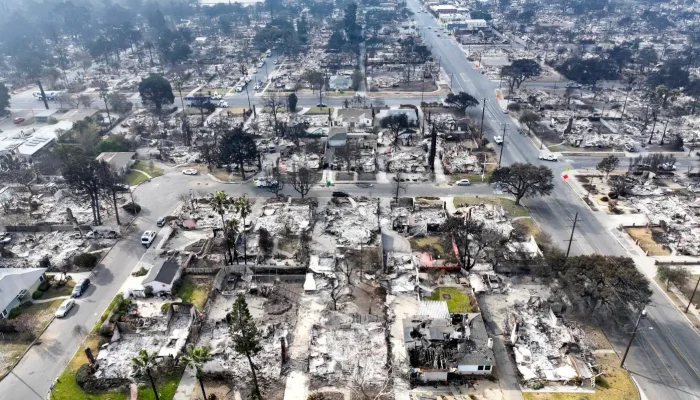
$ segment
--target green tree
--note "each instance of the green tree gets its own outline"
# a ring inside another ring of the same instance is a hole
[[[241,216],[243,227],[243,231],[245,232],[246,218],[252,213],[252,207],[251,202],[245,195],[237,198],[233,203],[233,209]],[[247,239],[245,233],[244,234],[243,240],[244,244],[244,262],[247,266]]]
[[[456,107],[463,112],[469,107],[473,107],[479,104],[479,101],[473,96],[465,92],[460,92],[457,94],[449,93],[445,99],[445,103],[452,105]]]
[[[408,116],[404,113],[398,113],[396,114],[388,115],[380,120],[380,126],[389,130],[394,140],[394,147],[398,149],[399,143],[399,134],[404,130],[409,127]]]
[[[677,288],[682,289],[686,285],[689,280],[691,276],[690,271],[686,268],[681,266],[675,267],[664,265],[659,265],[657,268],[657,278],[661,281],[666,283],[666,290],[668,291],[671,283]]]
[[[225,164],[233,164],[239,168],[243,181],[246,179],[245,168],[248,164],[258,160],[259,153],[254,140],[251,135],[247,133],[240,127],[236,127],[225,132],[220,141],[219,149],[221,162]]]
[[[602,173],[605,172],[605,179],[609,178],[608,177],[610,172],[614,171],[620,163],[620,159],[614,155],[610,155],[600,160],[596,166],[596,169]]]
[[[5,116],[10,114],[9,108],[10,106],[10,99],[11,97],[8,88],[2,83],[0,83],[0,116]]]
[[[538,114],[534,112],[529,110],[525,110],[519,118],[518,121],[523,124],[524,124],[528,127],[528,131],[531,135],[532,131],[532,126],[537,123],[540,122],[541,118]]]
[[[165,105],[174,104],[174,96],[170,82],[160,75],[152,75],[147,78],[143,79],[139,85],[139,92],[144,106],[155,109],[157,115],[161,115],[162,107]]]
[[[156,353],[151,353],[149,354],[147,350],[144,349],[139,351],[138,356],[131,359],[133,371],[138,375],[143,375],[147,376],[151,384],[156,400],[159,400],[159,397],[155,383],[155,382],[151,374],[152,370],[157,367],[157,357]]]
[[[189,367],[195,369],[196,377],[198,379],[204,400],[207,399],[206,393],[204,387],[201,374],[203,365],[211,359],[209,346],[196,347],[192,344],[189,344],[186,349],[186,353],[180,357],[180,362],[182,362],[185,367]]]
[[[494,171],[489,181],[491,183],[499,183],[502,190],[516,197],[515,204],[519,205],[523,197],[538,195],[543,196],[550,195],[554,187],[553,182],[553,174],[551,168],[544,166],[538,166],[528,163],[515,163],[509,166],[500,168]]]
[[[223,230],[225,242],[226,244],[230,262],[233,263],[233,254],[232,256],[230,237],[228,234],[227,225],[224,216],[231,208],[231,201],[229,197],[222,191],[218,191],[212,195],[210,201],[213,211],[220,215],[222,223]]]
[[[524,81],[534,79],[540,76],[542,72],[542,68],[537,61],[530,59],[516,59],[509,65],[502,67],[501,72],[501,76],[507,79],[509,90],[511,93],[515,87],[519,88]]]
[[[125,114],[131,111],[133,107],[133,103],[130,102],[124,94],[114,92],[106,95],[107,101],[112,110],[119,114]]]
[[[256,368],[251,358],[257,354],[263,349],[259,342],[259,333],[252,317],[250,313],[244,296],[239,294],[233,306],[233,310],[227,317],[230,328],[234,341],[234,350],[240,354],[245,355],[249,363],[254,385],[254,398],[257,400],[262,400],[257,378]]]
[[[289,111],[292,112],[296,112],[297,105],[298,101],[298,96],[294,93],[290,93],[287,98],[287,106]]]

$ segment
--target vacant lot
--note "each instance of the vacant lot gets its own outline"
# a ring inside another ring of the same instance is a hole
[[[529,216],[529,212],[521,205],[516,205],[514,200],[506,198],[494,196],[481,196],[477,197],[455,197],[453,201],[455,208],[464,205],[493,204],[499,204],[503,206],[511,218],[516,217]]]
[[[661,233],[661,228],[648,228],[642,227],[636,228],[624,228],[627,232],[634,240],[638,242],[639,246],[651,256],[666,256],[671,254],[670,249],[667,247],[660,244],[654,239],[654,233]]]
[[[439,287],[434,290],[430,297],[426,297],[426,300],[446,301],[448,309],[450,313],[469,313],[474,312],[469,296],[464,291],[459,288],[453,287]]]

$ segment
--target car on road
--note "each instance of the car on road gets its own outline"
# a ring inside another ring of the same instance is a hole
[[[225,101],[222,100],[217,103],[216,107],[222,108],[226,108],[228,107],[228,103]]]
[[[501,136],[494,136],[494,142],[498,145],[502,145],[503,143],[503,137]]]
[[[196,169],[186,169],[182,171],[183,174],[188,175],[198,175],[199,173],[200,172]]]
[[[67,299],[61,304],[55,313],[56,318],[61,318],[65,317],[72,307],[74,306],[75,302],[73,299]]]
[[[236,86],[235,90],[237,91],[235,92],[240,92],[238,93],[242,92],[243,88],[242,86]]]
[[[458,186],[467,186],[471,185],[471,182],[467,179],[462,179],[457,181],[454,183]]]
[[[373,184],[368,182],[360,182],[356,183],[356,186],[362,188],[369,188],[373,187]]]
[[[259,177],[261,178],[255,178],[253,181],[255,187],[270,187],[277,183],[276,182],[275,180],[263,177]]]
[[[212,100],[219,100],[223,99],[223,97],[222,95],[218,93],[214,93],[211,97]]]
[[[438,32],[437,37],[441,37],[441,36]]]
[[[74,287],[71,294],[71,297],[80,297],[87,289],[90,285],[90,283],[91,283],[89,278],[84,278],[79,280],[77,284]]]
[[[254,87],[254,90],[259,90],[261,89],[261,85],[256,84]]]
[[[549,153],[547,154],[540,154],[539,157],[540,160],[551,161],[558,161],[558,159],[556,155]]]
[[[156,220],[156,225],[159,227],[163,227],[167,222],[166,218],[164,217],[159,217],[157,221]]]
[[[664,171],[674,171],[676,170],[676,166],[673,164],[669,163],[665,163],[658,166],[659,170]]]
[[[13,119],[13,124],[20,124],[24,122],[25,120],[26,119],[22,117],[18,117]]]
[[[141,243],[148,248],[156,238],[157,234],[155,231],[145,231],[142,236],[141,239]]]
[[[342,197],[346,198],[348,197],[352,197],[347,192],[341,191],[335,191],[333,192],[332,193],[332,197],[338,197],[338,198]]]

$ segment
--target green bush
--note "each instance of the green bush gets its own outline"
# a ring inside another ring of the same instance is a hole
[[[88,270],[92,270],[97,265],[99,261],[98,257],[94,254],[88,253],[82,253],[74,258],[73,263],[79,268]]]
[[[42,297],[44,293],[43,291],[39,290],[32,292],[32,299],[35,300],[36,300]]]
[[[8,333],[8,334],[17,332],[15,326],[6,319],[0,319],[0,333]]]
[[[9,314],[7,318],[11,320],[17,318],[21,313],[21,307],[17,307],[13,309],[12,309]]]
[[[84,388],[87,384],[92,378],[93,373],[91,367],[86,363],[79,367],[74,376],[75,380],[79,387]]]
[[[39,286],[38,285],[38,290],[43,292],[49,289],[50,287],[50,283],[48,280],[44,280],[46,281],[41,282]]]

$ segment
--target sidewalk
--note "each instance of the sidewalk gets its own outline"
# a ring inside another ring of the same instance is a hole
[[[178,387],[172,400],[190,400],[193,390],[196,384],[196,377],[193,369],[190,367],[185,370],[182,378],[179,383]]]

